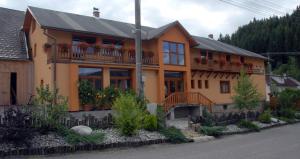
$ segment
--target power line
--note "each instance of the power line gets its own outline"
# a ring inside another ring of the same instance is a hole
[[[282,15],[287,14],[280,9],[280,8],[284,8],[269,0],[261,1],[258,2],[253,0],[232,0],[219,0],[219,1],[235,6],[240,8],[245,9],[258,15],[264,16],[277,15],[284,16]]]

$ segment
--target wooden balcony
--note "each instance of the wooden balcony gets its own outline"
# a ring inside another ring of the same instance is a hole
[[[66,63],[69,62],[91,62],[95,63],[114,64],[135,64],[135,50],[133,49],[127,49],[119,48],[108,46],[93,46],[85,45],[87,46],[78,45],[58,44],[56,48],[55,54],[56,62]],[[142,64],[145,65],[158,65],[158,60],[157,56],[155,56],[154,52],[148,51],[144,51],[143,49],[142,60]],[[55,55],[51,55],[51,51],[47,50],[48,56],[48,62],[53,62],[54,56]]]
[[[237,62],[229,63],[224,62],[226,61],[208,60],[204,62],[194,60],[196,61],[192,61],[192,67],[191,65],[192,70],[209,71],[218,72],[239,73],[243,68],[247,73],[252,74],[252,73],[257,74],[263,74],[265,70],[261,69],[254,69],[252,64],[248,63],[241,64]]]
[[[179,105],[192,105],[203,106],[207,107],[210,112],[212,111],[212,106],[215,104],[212,101],[202,94],[198,92],[175,92],[170,95],[164,100],[163,104],[165,112],[168,112],[170,109]]]

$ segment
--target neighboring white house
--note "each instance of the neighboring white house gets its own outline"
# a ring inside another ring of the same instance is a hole
[[[267,99],[265,100],[269,101],[269,95],[271,91],[270,82],[275,86],[277,91],[280,92],[287,88],[300,89],[300,82],[295,79],[292,77],[284,75],[266,75],[267,84],[266,87]]]

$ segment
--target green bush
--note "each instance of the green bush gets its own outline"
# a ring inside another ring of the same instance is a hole
[[[165,121],[165,113],[163,109],[163,106],[158,105],[157,108],[157,115],[158,129],[162,129],[165,128],[165,124],[166,126]]]
[[[279,110],[279,116],[282,117],[290,119],[294,119],[295,117],[296,111],[292,108],[283,108]]]
[[[37,95],[34,100],[34,105],[33,116],[39,120],[40,120],[42,124],[37,126],[38,127],[40,128],[40,132],[42,133],[46,133],[46,132],[55,130],[58,125],[59,127],[59,121],[68,114],[68,112],[67,99],[64,97],[58,94],[58,90],[54,91],[50,91],[49,85],[43,86],[42,84],[40,87],[36,89],[37,91]]]
[[[212,115],[206,110],[208,109],[204,109],[202,112],[203,116],[203,118],[201,122],[201,125],[206,126],[214,126],[215,122],[214,124],[214,119]]]
[[[170,127],[168,128],[164,128],[160,130],[160,133],[164,135],[171,143],[184,143],[188,142],[188,140],[183,134],[180,130],[174,127]]]
[[[259,121],[263,123],[271,123],[271,116],[272,118],[271,111],[269,110],[264,111],[261,115],[260,113],[260,116],[258,118]]]
[[[259,131],[259,127],[255,124],[250,121],[243,120],[242,119],[238,125],[240,128],[246,128],[252,130]]]
[[[296,119],[300,119],[300,113],[296,113],[295,116]]]
[[[300,90],[292,89],[287,89],[283,90],[283,91],[279,93],[278,97],[279,109],[294,108],[295,106],[296,101],[300,99]]]
[[[128,136],[134,135],[142,126],[143,111],[140,108],[136,100],[136,97],[131,94],[126,93],[128,94],[122,94],[114,101],[112,109],[113,109],[113,118],[115,123],[117,127],[123,135]]]
[[[144,119],[143,120],[143,127],[145,130],[152,131],[156,131],[158,127],[157,117],[154,115],[148,114],[150,115],[145,115]]]
[[[96,101],[95,103],[97,108],[100,109],[104,108],[102,107],[110,108],[115,100],[120,94],[120,90],[113,87],[106,87],[106,88],[102,90],[97,92],[95,97]]]
[[[288,123],[292,123],[295,122],[295,119],[283,117],[278,117],[279,120],[284,121]]]
[[[222,131],[226,130],[225,129],[224,127],[214,126],[215,127],[203,126],[200,128],[200,133],[210,136],[214,136],[217,137],[221,135],[222,135]]]
[[[91,135],[87,135],[83,136],[76,133],[72,130],[64,128],[65,127],[60,127],[58,130],[60,134],[61,135],[62,135],[69,144],[74,144],[72,145],[81,144],[98,144],[103,142],[105,135],[102,133],[92,133]]]
[[[80,80],[78,84],[78,88],[80,104],[83,105],[90,104],[94,104],[95,102],[95,95],[96,91],[91,83],[87,80]]]

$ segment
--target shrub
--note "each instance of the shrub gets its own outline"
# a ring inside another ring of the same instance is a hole
[[[142,119],[143,113],[140,109],[136,100],[135,96],[132,95],[127,93],[128,94],[122,94],[114,101],[112,109],[113,109],[113,116],[115,123],[117,127],[123,135],[130,136],[136,134],[137,130],[141,129],[142,123]]]
[[[91,135],[87,135],[83,136],[76,133],[72,130],[63,127],[59,127],[58,130],[60,134],[61,135],[62,135],[69,144],[74,144],[72,145],[81,144],[98,144],[103,142],[105,136],[104,134],[99,132],[97,133],[92,133]]]
[[[170,127],[168,128],[164,128],[160,130],[160,133],[164,135],[171,143],[184,143],[188,142],[188,140],[183,134],[180,130],[174,127]]]
[[[110,108],[115,100],[120,94],[120,93],[119,89],[117,89],[113,87],[109,86],[111,87],[107,87],[103,90],[97,92],[96,95],[96,107],[99,109],[104,108],[102,107],[109,108]]]
[[[259,127],[255,124],[250,121],[243,120],[242,119],[238,125],[240,128],[246,128],[252,130],[259,131]]]
[[[146,115],[143,120],[143,127],[145,130],[152,131],[156,131],[158,126],[157,117],[154,115],[148,114],[150,115]]]
[[[25,145],[29,146],[29,142],[30,140],[33,136],[35,130],[32,127],[30,123],[32,119],[32,115],[31,112],[28,112],[24,110],[17,108],[10,108],[4,112],[4,118],[5,124],[3,125],[3,129],[1,130],[0,134],[1,141],[11,142],[17,145],[25,144]]]
[[[165,124],[166,126],[165,121],[165,113],[163,109],[163,106],[158,105],[157,108],[157,115],[158,129],[162,129],[165,128]]]
[[[271,123],[271,116],[272,118],[271,111],[269,110],[264,111],[261,115],[260,113],[260,116],[258,118],[259,121],[263,123]]]
[[[215,127],[203,126],[200,128],[200,133],[210,136],[214,136],[217,137],[221,135],[222,135],[222,131],[226,130],[225,129],[224,127],[214,126]]]
[[[294,119],[295,117],[296,111],[292,108],[284,108],[280,109],[278,113],[280,117],[284,117],[290,119]]]
[[[294,108],[295,106],[296,101],[300,99],[300,90],[292,89],[287,89],[283,90],[283,91],[279,93],[278,98],[279,105],[280,109],[290,108]]]
[[[214,124],[214,119],[212,115],[206,110],[208,109],[204,109],[202,113],[203,115],[201,122],[201,125],[206,126],[213,126]]]
[[[95,102],[95,93],[96,93],[94,88],[92,84],[87,80],[80,80],[78,84],[78,88],[80,104],[83,105],[90,104],[94,104]]]
[[[300,113],[296,113],[295,116],[296,119],[300,119]]]
[[[37,95],[34,102],[34,111],[33,113],[34,117],[41,121],[42,125],[37,125],[40,129],[41,134],[42,133],[47,133],[45,132],[56,130],[57,126],[59,125],[59,121],[68,114],[68,111],[67,102],[66,98],[58,94],[58,90],[54,91],[50,91],[48,84],[44,87],[42,84],[37,90]]]

